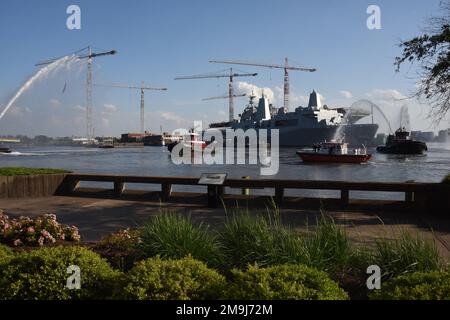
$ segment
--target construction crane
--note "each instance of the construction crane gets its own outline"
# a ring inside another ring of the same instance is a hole
[[[202,99],[202,101],[216,100],[221,99],[225,99],[229,98],[229,95],[226,95],[222,96],[218,96],[206,98]],[[233,97],[244,97],[246,96],[245,92],[244,94],[234,94]]]
[[[288,58],[285,58],[284,65],[272,64],[253,63],[249,62],[232,60],[210,60],[209,63],[230,64],[253,66],[272,68],[284,69],[284,107],[289,111],[289,97],[290,93],[289,86],[289,70],[310,72],[314,72],[318,69],[313,68],[297,67],[288,65]]]
[[[228,89],[229,109],[229,121],[232,122],[234,121],[234,103],[233,96],[234,98],[233,77],[244,77],[257,76],[257,73],[233,73],[233,68],[229,68],[229,73],[204,74],[189,76],[178,77],[174,79],[176,80],[197,79],[216,78],[229,77]]]
[[[91,141],[94,134],[94,128],[92,120],[93,107],[92,106],[92,59],[96,57],[104,56],[109,55],[114,55],[118,52],[113,49],[113,50],[95,53],[93,53],[91,47],[89,46],[76,52],[75,53],[78,59],[87,59],[87,67],[86,90],[86,137],[88,142]],[[46,65],[51,63],[61,58],[57,58],[40,62],[35,65],[37,66]],[[82,53],[83,51],[87,51],[87,53]],[[65,88],[62,90],[65,91]]]
[[[125,85],[117,84],[95,84],[95,86],[111,87],[122,88],[131,89],[135,89],[140,90],[140,129],[142,134],[145,134],[144,112],[144,92],[145,90],[166,91],[167,89],[168,88],[160,87],[153,87],[145,86],[143,81],[140,86]]]

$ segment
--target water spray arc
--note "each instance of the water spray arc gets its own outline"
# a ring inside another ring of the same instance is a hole
[[[113,49],[113,50],[94,53],[92,52],[91,45],[76,52],[75,53],[75,57],[80,60],[83,59],[87,59],[87,66],[86,89],[86,137],[88,141],[92,141],[94,134],[93,116],[92,95],[92,78],[93,80],[92,71],[92,59],[96,57],[110,55],[114,55],[118,52]],[[50,65],[59,60],[60,59],[52,59],[44,61],[35,64],[38,66],[50,64]],[[87,51],[88,52],[83,54],[83,51]]]
[[[73,63],[79,61],[78,57],[74,55],[65,56],[48,63],[25,82],[16,93],[9,101],[6,106],[3,110],[0,115],[0,121],[14,104],[20,96],[28,90],[37,81],[49,75],[50,73],[55,71],[63,66],[69,67]]]

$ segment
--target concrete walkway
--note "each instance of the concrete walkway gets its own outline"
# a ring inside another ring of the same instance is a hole
[[[158,201],[140,200],[118,200],[101,197],[68,197],[54,196],[45,198],[0,200],[0,209],[4,210],[11,218],[24,215],[33,217],[45,213],[53,213],[57,215],[58,221],[64,224],[74,225],[78,227],[84,240],[93,241],[100,239],[104,235],[129,227],[138,227],[147,220],[150,216],[160,214],[161,208],[191,215],[194,220],[206,222],[214,226],[222,225],[228,214],[232,214],[232,209],[228,209],[228,213],[223,209],[212,209],[205,207],[204,202],[188,198],[183,202],[179,200],[162,204]],[[334,218],[337,223],[344,226],[352,240],[358,242],[369,243],[378,237],[396,238],[403,229],[412,233],[431,240],[435,240],[437,246],[442,255],[450,258],[450,219],[435,218],[425,214],[412,214],[377,210],[366,212],[333,209],[324,212]],[[319,209],[296,209],[289,205],[289,208],[281,210],[283,222],[298,230],[305,230],[306,223],[314,225],[317,217],[321,214]],[[264,207],[259,209],[251,209],[252,212],[265,211]]]

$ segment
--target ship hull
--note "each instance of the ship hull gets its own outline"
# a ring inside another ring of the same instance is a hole
[[[371,154],[357,155],[346,155],[348,154],[340,155],[332,155],[315,153],[301,152],[297,152],[297,154],[301,158],[303,162],[322,163],[352,163],[357,164],[367,162],[371,158]]]
[[[425,143],[418,141],[413,141],[408,140],[401,142],[386,146],[378,146],[376,150],[380,153],[389,154],[409,154],[414,155],[423,154],[427,149],[427,147]]]
[[[333,140],[339,127],[334,126],[307,128],[297,127],[268,127],[267,129],[279,129],[279,145],[283,147],[310,147],[315,144]],[[369,146],[375,146],[375,135],[378,129],[378,124],[354,124],[352,125],[344,125],[342,130],[344,139],[350,146],[359,147],[362,145]],[[221,130],[224,137],[224,145],[226,140],[225,133],[225,129],[241,129],[245,131],[254,128],[237,126],[232,128],[210,128],[216,130]],[[269,142],[271,142],[270,131],[269,131],[268,136]]]
[[[312,146],[312,145],[335,139],[335,137],[338,127],[333,127],[316,128],[294,128],[290,129],[284,128],[272,128],[275,129],[279,129],[280,141],[280,146],[293,147],[299,147]],[[347,125],[343,127],[344,139],[351,146],[361,146],[362,144],[369,146],[374,144],[375,135],[378,129],[378,125],[374,124],[363,124],[359,125]]]

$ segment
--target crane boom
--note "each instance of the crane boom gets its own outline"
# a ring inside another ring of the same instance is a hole
[[[257,76],[257,73],[233,73],[233,68],[229,68],[229,73],[223,74],[225,73],[209,74],[203,74],[188,76],[184,76],[175,78],[175,80],[201,79],[212,78],[220,78],[229,77],[228,89],[229,109],[229,121],[232,122],[234,121],[234,104],[233,97],[235,97],[234,93],[233,82],[233,77],[242,77]]]
[[[312,68],[298,67],[286,65],[269,64],[255,63],[247,62],[243,61],[229,60],[210,60],[209,63],[230,64],[242,65],[255,66],[273,68],[278,68],[283,69],[301,71],[314,72],[318,69]]]
[[[232,77],[242,77],[253,76],[257,76],[257,73],[244,73],[242,74],[235,73],[231,74],[201,74],[197,75],[187,76],[176,77],[175,80],[179,80],[196,79],[217,78]]]
[[[202,101],[208,101],[210,100],[225,99],[230,97],[227,95],[223,96],[218,96],[206,98],[202,99]],[[244,94],[236,94],[232,96],[234,97],[242,97],[246,96],[245,92]]]
[[[232,60],[212,60],[208,61],[211,63],[228,64],[243,65],[260,67],[273,68],[284,69],[284,107],[289,110],[289,97],[290,93],[289,84],[289,70],[297,71],[314,72],[318,70],[315,68],[310,68],[291,66],[288,63],[288,58],[285,58],[284,65],[274,64],[268,64],[248,62],[244,61]]]
[[[158,90],[165,91],[168,89],[163,87],[158,87],[140,86],[132,86],[117,84],[94,84],[94,86],[108,87],[125,88],[129,89],[148,90]]]

